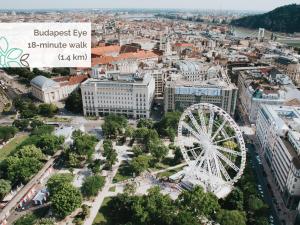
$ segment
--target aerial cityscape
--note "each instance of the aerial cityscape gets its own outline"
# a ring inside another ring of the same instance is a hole
[[[0,15],[0,225],[300,225],[300,0],[257,1],[217,0],[172,0],[158,1],[114,0],[108,1],[84,0],[11,1],[1,2]]]

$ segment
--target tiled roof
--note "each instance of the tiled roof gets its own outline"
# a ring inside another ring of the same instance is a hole
[[[108,56],[104,56],[97,58],[93,58],[92,61],[92,66],[99,65],[111,64],[111,63],[128,59],[135,59],[139,60],[147,59],[156,58],[159,56],[151,51],[146,51],[142,50],[137,52],[123,53],[116,57]]]
[[[175,43],[175,46],[178,47],[193,47],[194,45],[190,43]]]
[[[86,75],[76,75],[72,76],[72,75],[70,76],[62,76],[53,78],[54,81],[58,82],[61,86],[72,85],[79,84],[81,83],[89,77]]]
[[[92,48],[91,53],[92,51],[92,54],[100,56],[104,56],[111,53],[119,53],[121,48],[120,46],[116,45],[110,45],[112,46],[107,46]]]

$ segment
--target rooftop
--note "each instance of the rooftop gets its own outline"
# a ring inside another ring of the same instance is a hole
[[[35,86],[39,87],[41,89],[45,89],[56,86],[60,86],[58,85],[60,84],[54,81],[53,80],[41,75],[39,75],[32,79],[30,83]]]
[[[152,78],[152,76],[148,74],[130,74],[115,72],[116,73],[110,72],[112,73],[106,74],[106,77],[102,77],[101,79],[97,79],[91,78],[82,83],[82,85],[97,84],[105,83],[106,84],[117,84],[115,83],[124,84],[143,85],[148,85]]]

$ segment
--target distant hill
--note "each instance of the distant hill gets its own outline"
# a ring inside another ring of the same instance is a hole
[[[257,15],[249,16],[234,20],[231,23],[231,25],[249,28],[264,28],[272,31],[289,33],[300,32],[300,5],[295,4],[291,4],[277,8],[267,13]]]

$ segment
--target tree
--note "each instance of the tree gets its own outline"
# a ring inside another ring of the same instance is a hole
[[[133,146],[132,151],[136,157],[143,154],[144,152],[141,146]]]
[[[27,130],[29,126],[29,120],[27,119],[22,119],[20,120],[16,120],[13,122],[13,126],[14,126],[20,130],[23,131]]]
[[[28,213],[30,214],[27,214],[21,217],[16,221],[15,220],[14,225],[34,225],[36,221],[36,216],[32,213]]]
[[[250,195],[248,199],[248,209],[251,211],[256,211],[262,209],[264,206],[264,202],[258,197],[254,195]]]
[[[68,173],[62,173],[60,174],[56,174],[50,177],[48,181],[47,182],[47,187],[49,191],[50,195],[50,196],[54,194],[63,184],[69,183],[69,184],[73,181],[74,177],[72,174]]]
[[[2,200],[5,196],[5,195],[9,193],[11,189],[11,185],[10,181],[2,179],[0,179],[0,200]]]
[[[61,75],[62,76],[66,76],[70,75],[70,68],[66,67],[63,67],[59,68],[54,68],[52,69],[52,73]]]
[[[213,194],[209,192],[205,193],[202,187],[198,186],[191,191],[183,191],[179,196],[177,200],[178,206],[182,209],[187,211],[191,213],[196,217],[200,217],[203,216],[207,217],[212,218],[215,214],[220,208],[217,197]]]
[[[167,156],[169,150],[160,140],[158,141],[150,141],[149,150],[151,154],[157,162],[159,162],[164,158]]]
[[[183,159],[184,159],[180,148],[178,147],[176,147],[174,153],[173,164],[175,165],[181,163]]]
[[[154,127],[160,135],[167,136],[171,137],[172,139],[173,134],[176,134],[176,132],[181,114],[180,112],[167,112],[162,119],[162,120],[155,124]]]
[[[82,202],[82,197],[80,191],[69,183],[65,183],[61,185],[56,189],[51,198],[51,206],[55,215],[56,215],[60,218],[64,218],[72,213],[75,209],[80,207]]]
[[[44,104],[39,105],[39,109],[38,110],[40,115],[47,117],[52,117],[56,114],[58,110],[57,106],[51,103],[52,104],[48,104],[44,103]]]
[[[96,143],[96,141],[97,141],[95,137],[87,134],[83,134],[79,135],[75,135],[73,139],[72,151],[73,151],[79,155],[85,155],[89,157],[93,154]]]
[[[90,213],[90,206],[89,206],[85,204],[84,204],[81,206],[82,210],[82,214],[83,218],[86,218]]]
[[[96,174],[100,172],[101,160],[99,159],[94,160],[92,163],[90,163],[88,167],[90,168],[88,169],[91,169],[94,174]]]
[[[120,115],[111,114],[107,116],[106,116],[104,120],[104,123],[102,127],[104,134],[109,137],[112,136],[116,136],[123,133],[123,131],[127,126],[128,122],[126,118],[125,117]]]
[[[108,139],[105,139],[103,142],[103,151],[104,149],[103,154],[104,155],[102,156],[107,157],[108,154],[113,151],[113,148],[112,141]]]
[[[35,127],[31,133],[33,135],[38,135],[40,136],[46,134],[51,134],[54,130],[54,126],[48,125],[43,125],[41,126]]]
[[[264,217],[257,217],[259,218],[255,218],[255,220],[254,224],[257,225],[269,225],[270,224],[268,220],[268,218]]]
[[[216,215],[216,221],[220,223],[222,225],[246,225],[246,217],[244,212],[236,210],[220,210]]]
[[[33,225],[54,225],[55,224],[55,220],[52,218],[42,218],[38,220],[37,220],[35,224]]]
[[[193,214],[189,212],[182,210],[184,211],[179,211],[178,214],[174,220],[174,224],[172,225],[199,225],[199,221],[197,221],[197,219],[192,215]]]
[[[69,169],[73,168],[76,168],[80,166],[81,162],[81,161],[76,153],[68,152],[67,157],[67,165],[71,168]]]
[[[106,157],[106,166],[110,169],[111,169],[113,165],[117,162],[118,158],[117,160],[117,151],[116,153],[115,149],[112,149],[111,153],[110,151],[109,153]]]
[[[93,196],[96,196],[100,190],[101,190],[105,183],[105,178],[101,176],[97,175],[93,175],[95,176],[90,176],[86,178],[82,185],[81,189],[82,195],[89,198]]]
[[[34,158],[25,157],[23,158],[19,158],[15,156],[11,156],[7,158],[5,162],[7,178],[14,184],[21,183],[27,183],[31,177],[31,176],[35,174],[41,169],[42,165],[42,164],[38,159]]]
[[[14,137],[17,131],[17,129],[15,127],[11,126],[0,126],[0,142],[5,142]]]
[[[149,167],[149,163],[150,159],[149,156],[145,155],[140,155],[140,156],[133,158],[131,162],[130,161],[130,166],[133,172],[137,174],[138,175],[144,171]]]
[[[235,210],[243,210],[244,201],[244,197],[243,193],[239,188],[235,188],[227,197],[224,202],[224,206],[226,209]]]
[[[34,128],[33,129],[37,127],[39,127],[46,124],[43,123],[43,122],[37,119],[32,119],[34,120],[31,120],[30,126],[32,127],[30,128]]]
[[[135,182],[130,182],[132,183],[126,183],[125,187],[124,188],[124,193],[129,194],[127,195],[131,195],[133,196],[135,194],[137,186]]]
[[[125,136],[129,138],[132,138],[134,133],[134,129],[130,126],[127,126],[126,130],[125,131]]]
[[[54,135],[50,134],[43,134],[39,139],[37,143],[37,146],[42,149],[43,153],[47,154],[48,155],[54,155],[59,148],[64,142],[64,137],[62,136],[58,137]]]
[[[82,97],[81,93],[81,89],[80,88],[76,90],[75,90],[70,94],[66,100],[65,104],[65,108],[69,111],[77,114],[81,114],[83,112]]]
[[[137,126],[139,128],[143,128],[152,129],[154,124],[153,120],[151,119],[145,119],[143,118],[139,120]]]
[[[24,158],[26,157],[30,158],[34,158],[40,161],[41,159],[42,161],[45,157],[43,153],[40,148],[35,147],[37,146],[31,145],[25,145],[27,146],[23,146],[15,155],[20,158]]]

